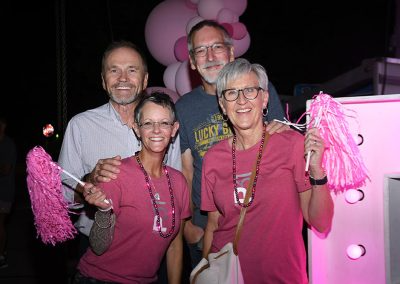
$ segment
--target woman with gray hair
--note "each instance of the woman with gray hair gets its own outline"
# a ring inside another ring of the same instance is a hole
[[[308,283],[306,268],[306,252],[302,235],[303,219],[320,233],[329,231],[333,215],[333,202],[326,184],[327,178],[322,166],[324,143],[316,128],[310,128],[304,136],[298,132],[290,130],[270,135],[265,131],[266,127],[263,118],[268,102],[268,78],[265,70],[260,64],[250,64],[246,59],[236,59],[221,70],[217,82],[217,92],[219,103],[224,115],[228,118],[234,133],[233,137],[223,140],[209,149],[204,158],[202,176],[201,209],[208,212],[208,221],[205,232],[203,257],[207,258],[209,252],[218,252],[225,244],[234,240],[236,227],[242,207],[247,207],[246,215],[238,244],[238,252],[245,283]],[[305,153],[312,152],[309,168],[309,177],[305,171]],[[251,191],[249,202],[243,203],[247,187]],[[255,181],[248,185],[253,170]]]

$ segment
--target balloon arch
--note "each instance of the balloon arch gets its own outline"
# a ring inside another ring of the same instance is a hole
[[[165,0],[159,4],[152,10],[147,19],[145,27],[145,38],[147,46],[151,54],[158,62],[166,67],[163,76],[163,81],[166,87],[150,87],[148,91],[153,89],[162,90],[171,96],[174,102],[182,95],[190,91],[201,82],[197,75],[190,67],[187,46],[187,34],[193,26],[204,19],[214,20],[220,23],[226,28],[233,39],[235,50],[235,56],[238,57],[244,54],[250,46],[250,37],[245,25],[239,21],[239,16],[243,14],[247,6],[247,0]]]

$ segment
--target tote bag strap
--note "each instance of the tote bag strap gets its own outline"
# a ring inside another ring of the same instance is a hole
[[[236,230],[235,236],[233,244],[233,250],[236,256],[237,255],[238,255],[237,247],[238,241],[239,241],[242,228],[243,225],[247,207],[242,207],[241,210],[239,220],[237,225]],[[246,204],[248,203],[252,192],[252,184],[253,184],[256,173],[257,164],[257,160],[256,160],[247,188],[245,197],[243,203]],[[264,145],[262,150],[262,154],[264,152],[267,145],[270,135],[266,131]]]

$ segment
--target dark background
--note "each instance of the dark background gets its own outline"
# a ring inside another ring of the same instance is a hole
[[[15,138],[20,150],[20,158],[24,160],[27,150],[38,144],[45,146],[57,158],[65,124],[74,114],[103,104],[107,98],[101,87],[100,64],[102,53],[112,39],[126,39],[135,42],[147,52],[150,74],[150,86],[164,86],[162,78],[166,67],[155,61],[147,50],[144,34],[145,23],[150,12],[162,1],[150,0],[109,0],[67,1],[6,1],[3,18],[4,35],[3,40],[3,72],[9,79],[2,83],[8,86],[8,91],[3,92],[0,111],[9,118],[9,134]],[[251,37],[251,46],[243,56],[266,67],[270,78],[281,96],[292,96],[296,84],[307,83],[322,83],[359,66],[364,59],[378,57],[394,57],[393,40],[396,0],[339,1],[248,1],[246,10],[239,20],[246,25]],[[65,77],[60,78],[61,71],[56,62],[60,55],[61,42],[65,42]],[[42,127],[51,122],[60,137],[43,138]],[[63,102],[66,107],[61,110],[58,98],[64,88],[68,98]],[[64,26],[60,25],[60,14],[65,16]],[[63,86],[57,85],[57,81],[64,82]]]

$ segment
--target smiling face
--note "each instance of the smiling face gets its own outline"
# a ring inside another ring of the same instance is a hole
[[[235,101],[227,101],[223,96],[219,98],[219,102],[224,114],[226,114],[235,129],[235,132],[243,130],[254,129],[260,124],[262,125],[263,121],[262,114],[262,110],[267,106],[268,100],[268,91],[260,89],[256,98],[252,100],[245,98],[241,90],[238,97]],[[245,73],[238,76],[234,79],[228,82],[225,89],[240,89],[240,90],[251,87],[258,87],[260,84],[257,76],[253,71],[248,73]]]
[[[192,42],[193,49],[195,49],[203,46],[207,47],[205,56],[196,56],[194,53],[190,58],[190,62],[192,70],[197,70],[203,80],[209,84],[213,84],[215,83],[220,70],[222,69],[224,65],[233,60],[234,60],[233,47],[231,46],[224,45],[220,53],[219,50],[216,52],[212,50],[211,46],[217,43],[224,43],[224,37],[223,32],[214,27],[204,26],[194,34]]]
[[[143,67],[143,62],[138,52],[130,48],[122,47],[114,50],[109,54],[105,61],[102,79],[103,87],[107,92],[112,101],[122,105],[130,104],[136,100],[138,96],[147,86],[148,74]]]
[[[136,135],[142,140],[142,151],[157,153],[165,153],[172,137],[174,137],[179,127],[179,123],[173,121],[173,116],[171,110],[167,107],[151,102],[146,102],[143,106],[141,110],[140,120],[138,124],[135,122],[134,128]]]

